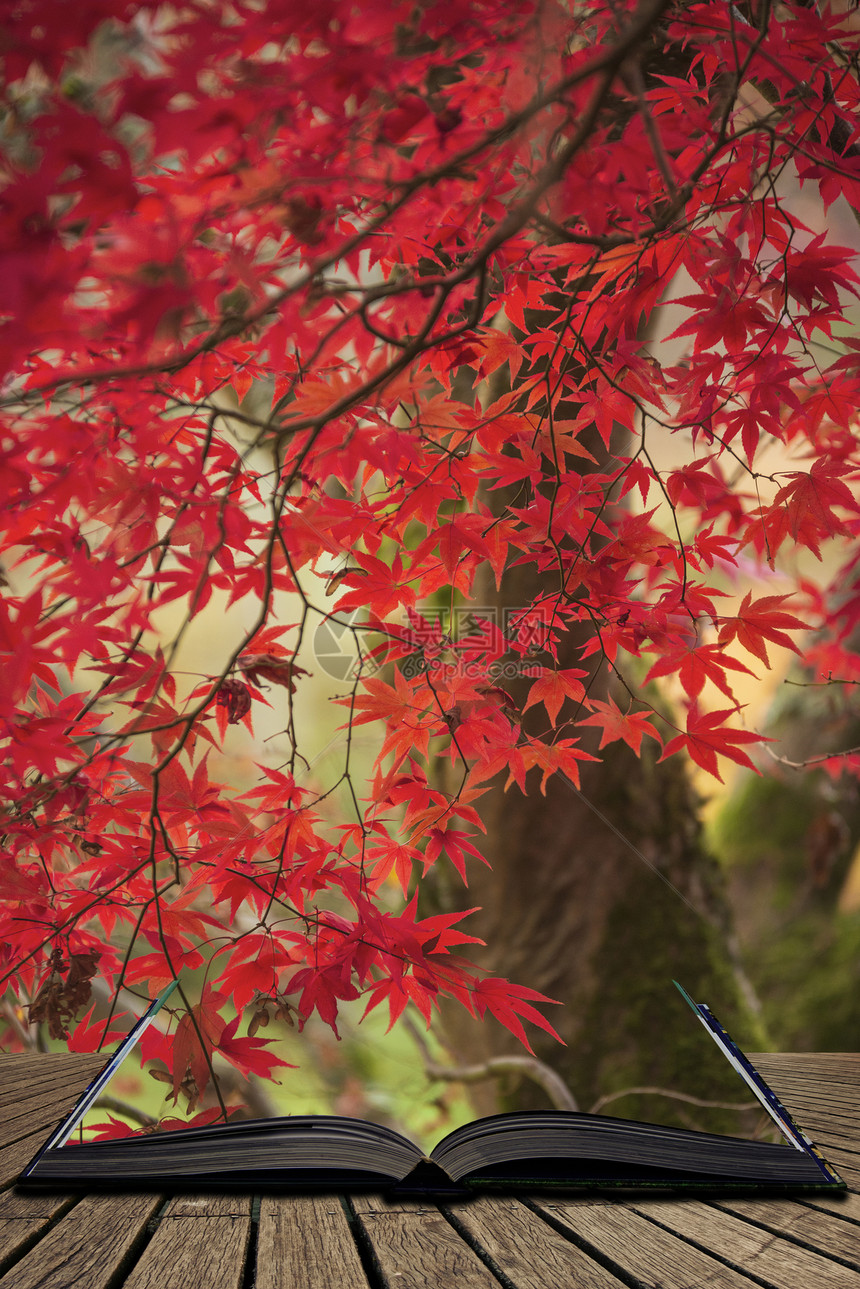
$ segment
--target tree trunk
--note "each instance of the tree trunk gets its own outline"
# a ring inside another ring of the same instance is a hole
[[[673,891],[598,818],[563,780],[550,780],[545,798],[534,792],[525,797],[494,790],[483,813],[488,832],[486,850],[494,871],[476,867],[471,874],[467,902],[483,906],[469,928],[488,942],[480,963],[491,971],[539,990],[564,1003],[563,1012],[548,1011],[567,1048],[532,1027],[529,1035],[537,1055],[559,1072],[584,1109],[602,1095],[630,1086],[658,1085],[717,1100],[745,1100],[729,1066],[719,1082],[702,1084],[696,1074],[707,1040],[684,1007],[675,1004],[671,980],[678,979],[694,997],[708,1001],[742,1043],[764,1044],[731,953],[729,924],[719,870],[702,846],[695,804],[680,763],[656,765],[652,757],[638,762],[626,748],[614,745],[603,764],[582,777],[584,791],[675,887]],[[498,1025],[473,1023],[465,1012],[451,1008],[445,1015],[445,1032],[459,1060],[475,1061],[517,1050],[514,1039]],[[503,1089],[503,1108],[536,1108],[547,1103],[539,1088],[522,1082]],[[476,1111],[493,1113],[498,1089],[487,1083],[475,1092]],[[623,1103],[624,1115],[655,1118],[654,1102],[631,1098]]]
[[[466,926],[488,943],[477,959],[489,971],[538,990],[564,1004],[546,1011],[568,1046],[564,1047],[532,1025],[529,1036],[538,1057],[558,1071],[584,1110],[599,1097],[632,1085],[672,1088],[717,1101],[748,1101],[743,1086],[671,986],[678,979],[697,1000],[707,1001],[742,1045],[767,1046],[754,997],[738,965],[721,870],[703,845],[698,800],[680,757],[659,763],[645,740],[640,761],[625,744],[614,742],[601,752],[602,762],[583,764],[582,795],[558,774],[549,778],[544,797],[531,779],[525,796],[514,786],[506,793],[500,780],[478,803],[487,831],[483,849],[493,867],[471,866],[468,891],[440,868],[434,889],[440,908],[482,907]],[[479,1023],[453,1005],[443,1012],[444,1034],[457,1061],[473,1062],[521,1050],[510,1033],[492,1021]],[[493,1080],[469,1087],[476,1113],[545,1107],[548,1097],[536,1084],[509,1077],[503,1085]],[[625,1116],[689,1124],[689,1106],[651,1095],[614,1102],[612,1110]],[[536,590],[516,567],[507,571],[501,597],[487,591],[475,601],[497,611],[530,603]],[[558,666],[582,665],[577,650],[584,637],[568,637]],[[713,1131],[741,1131],[737,1117],[731,1112],[707,1121]],[[596,695],[609,689],[604,667],[589,690]],[[525,682],[502,682],[516,702]],[[533,729],[536,708],[523,717]],[[615,825],[616,833],[585,801]]]

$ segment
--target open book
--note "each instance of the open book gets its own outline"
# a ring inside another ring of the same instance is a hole
[[[23,1172],[20,1184],[68,1188],[129,1187],[180,1189],[316,1188],[389,1190],[398,1193],[469,1193],[481,1189],[652,1186],[727,1192],[747,1191],[774,1192],[844,1189],[845,1185],[705,1005],[696,1003],[677,986],[706,1029],[780,1129],[786,1143],[774,1144],[562,1110],[489,1116],[451,1132],[426,1156],[404,1136],[372,1122],[333,1116],[303,1116],[247,1121],[107,1142],[65,1146],[68,1139],[173,988],[158,998],[66,1119]]]

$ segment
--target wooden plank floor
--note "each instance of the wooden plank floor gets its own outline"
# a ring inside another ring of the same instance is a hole
[[[26,1195],[14,1189],[14,1178],[103,1063],[101,1056],[0,1056],[0,1289],[428,1289],[708,1289],[860,1289],[860,1132],[856,1110],[860,1085],[860,1055],[760,1054],[752,1059],[796,1117],[850,1183],[848,1195],[788,1200],[713,1200],[581,1197],[484,1198],[440,1205],[425,1201],[391,1203],[375,1195],[164,1197],[156,1194]]]

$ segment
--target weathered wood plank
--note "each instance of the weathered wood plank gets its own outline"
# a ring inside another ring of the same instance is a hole
[[[44,1139],[48,1137],[49,1133],[58,1126],[69,1112],[73,1103],[69,1103],[67,1099],[52,1102],[45,1101],[30,1115],[16,1116],[4,1122],[0,1128],[0,1149],[10,1146],[24,1137],[32,1135],[37,1128]]]
[[[75,1099],[69,1100],[68,1095],[59,1092],[52,1094],[53,1100],[45,1094],[30,1113],[15,1114],[4,1117],[0,1123],[0,1149],[39,1129],[46,1138],[51,1130],[61,1122],[70,1111]]]
[[[840,1131],[841,1124],[834,1127],[825,1127],[822,1121],[814,1131],[805,1129],[808,1135],[825,1154],[831,1147],[842,1151],[849,1155],[855,1156],[856,1162],[860,1165],[860,1140],[856,1137],[849,1137]]]
[[[85,1074],[91,1077],[107,1064],[110,1053],[98,1054],[70,1053],[34,1053],[0,1054],[0,1084],[3,1088],[20,1086],[24,1082],[47,1078],[67,1077]]]
[[[43,1194],[25,1195],[11,1189],[0,1195],[0,1273],[21,1256],[28,1246],[43,1234],[52,1223],[75,1203],[75,1199],[70,1196]]]
[[[63,1070],[54,1069],[51,1057],[43,1058],[44,1069],[42,1073],[34,1070],[28,1074],[20,1074],[14,1083],[7,1083],[4,1075],[0,1072],[0,1111],[4,1118],[10,1113],[23,1109],[36,1103],[48,1092],[65,1092],[73,1105],[99,1071],[99,1064],[73,1068],[67,1064]]]
[[[471,1203],[452,1206],[449,1211],[453,1220],[467,1235],[519,1289],[546,1289],[550,1286],[574,1285],[578,1289],[621,1289],[623,1282],[546,1223],[539,1214],[518,1201],[510,1199],[482,1198]]]
[[[156,1195],[135,1194],[122,1196],[87,1196],[47,1232],[44,1237],[0,1278],[1,1289],[68,1289],[73,1286],[89,1289],[106,1289],[137,1243],[144,1238],[148,1221],[162,1202]]]
[[[851,1222],[805,1207],[797,1202],[785,1200],[729,1200],[716,1202],[717,1207],[748,1222],[752,1222],[775,1233],[784,1235],[815,1251],[840,1258],[860,1271],[860,1229]]]
[[[810,1070],[804,1074],[787,1070],[770,1072],[767,1081],[774,1090],[781,1089],[787,1097],[790,1093],[803,1097],[815,1099],[824,1094],[840,1103],[850,1102],[860,1083],[860,1067],[852,1078],[836,1078]]]
[[[169,1202],[162,1217],[166,1218],[223,1217],[251,1217],[251,1194],[222,1194],[210,1195],[200,1192],[174,1196]]]
[[[0,1070],[5,1069],[7,1065],[13,1065],[31,1063],[35,1064],[46,1060],[59,1065],[66,1063],[71,1066],[78,1065],[83,1062],[100,1061],[105,1064],[111,1055],[107,1049],[99,1053],[83,1053],[64,1051],[51,1052],[47,1053],[31,1051],[13,1052],[0,1052]]]
[[[846,1109],[831,1104],[823,1091],[816,1105],[805,1103],[794,1097],[784,1096],[784,1103],[789,1109],[792,1116],[809,1135],[820,1132],[833,1132],[844,1136],[860,1147],[860,1126],[857,1121],[856,1108]],[[860,1098],[860,1088],[857,1097]]]
[[[848,1167],[860,1167],[860,1144],[847,1140],[839,1135],[824,1130],[822,1124],[819,1130],[812,1130],[805,1124],[801,1124],[807,1135],[825,1156],[827,1160],[835,1165],[837,1156],[843,1159]]]
[[[48,1081],[30,1089],[28,1095],[6,1100],[0,1107],[0,1122],[4,1127],[14,1120],[25,1119],[39,1113],[39,1107],[46,1102],[65,1103],[71,1109],[87,1085],[82,1081],[79,1092],[74,1085],[70,1088],[68,1078],[52,1082]]]
[[[852,1190],[860,1190],[860,1162],[855,1154],[843,1151],[835,1145],[822,1143],[822,1148],[827,1159],[834,1167]]]
[[[856,1070],[858,1058],[858,1054],[852,1051],[846,1052],[782,1052],[764,1051],[750,1054],[750,1059],[756,1063],[761,1062],[787,1063],[792,1068],[802,1068],[808,1064],[823,1065],[829,1067],[844,1065]]]
[[[724,1265],[710,1254],[694,1248],[682,1238],[661,1230],[620,1203],[601,1206],[590,1206],[555,1202],[550,1204],[539,1203],[534,1207],[560,1222],[589,1248],[596,1250],[646,1289],[711,1289],[752,1289],[753,1281],[740,1271]]]
[[[47,1230],[50,1225],[76,1202],[76,1198],[71,1196],[47,1194],[26,1195],[9,1189],[0,1196],[0,1273],[20,1257],[27,1248]]]
[[[855,1112],[842,1111],[830,1105],[823,1093],[822,1100],[817,1105],[803,1104],[795,1098],[785,1098],[784,1101],[796,1123],[814,1140],[821,1136],[840,1137],[849,1148],[860,1151],[860,1126],[857,1122]]]
[[[757,1067],[788,1107],[800,1117],[810,1107],[825,1113],[829,1110],[837,1116],[847,1116],[856,1123],[856,1111],[860,1088],[860,1054],[827,1054],[802,1053],[793,1055],[771,1054],[754,1058]]]
[[[835,1116],[856,1123],[857,1098],[860,1088],[843,1089],[840,1084],[837,1090],[833,1085],[820,1080],[814,1089],[802,1085],[793,1086],[781,1084],[779,1094],[791,1111],[799,1116],[811,1110],[822,1115],[831,1113]]]
[[[830,1096],[828,1088],[823,1084],[815,1096],[796,1090],[784,1090],[785,1103],[791,1107],[792,1113],[799,1117],[814,1114],[820,1119],[830,1118],[848,1123],[854,1136],[858,1133],[857,1110],[857,1098],[860,1094],[860,1086],[856,1091],[853,1099],[838,1100]]]
[[[75,1103],[106,1063],[109,1054],[49,1053],[24,1053],[0,1055],[0,1146],[6,1145],[43,1125],[46,1136],[51,1127],[71,1111]]]
[[[27,1059],[21,1062],[11,1062],[0,1068],[0,1078],[2,1082],[0,1093],[0,1103],[37,1094],[40,1088],[65,1082],[75,1083],[79,1078],[83,1086],[98,1074],[104,1062],[79,1061],[55,1063],[52,1055],[40,1055],[38,1061]]]
[[[355,1215],[360,1216],[367,1214],[396,1214],[413,1215],[439,1211],[439,1206],[434,1198],[417,1196],[409,1198],[389,1197],[385,1195],[363,1192],[350,1193],[349,1202]]]
[[[850,1269],[724,1212],[700,1201],[651,1200],[643,1202],[634,1201],[632,1207],[639,1213],[708,1252],[715,1254],[777,1289],[860,1289],[860,1273]]]
[[[749,1058],[757,1068],[766,1064],[773,1065],[778,1069],[801,1070],[811,1067],[818,1069],[832,1071],[843,1071],[856,1075],[860,1061],[860,1056],[855,1052],[760,1052],[749,1054]]]
[[[825,1082],[833,1086],[841,1085],[848,1087],[856,1084],[860,1062],[860,1053],[842,1054],[838,1061],[827,1061],[827,1054],[796,1053],[786,1056],[772,1055],[760,1066],[762,1073],[766,1067],[773,1077],[785,1081],[792,1080],[809,1082],[814,1079],[820,1083]]]
[[[32,1218],[30,1219],[14,1219],[10,1220],[0,1219],[0,1274],[21,1257],[38,1239],[49,1224],[49,1218]]]
[[[775,1080],[771,1084],[773,1089],[791,1111],[800,1114],[811,1109],[826,1113],[829,1109],[838,1116],[851,1118],[855,1115],[857,1097],[860,1092],[860,1084],[848,1089],[842,1085],[835,1085],[824,1080],[817,1081],[814,1089],[808,1086],[785,1084],[781,1080],[778,1089]]]
[[[805,1127],[814,1123],[817,1128],[827,1126],[857,1141],[860,1136],[860,1125],[858,1125],[856,1104],[839,1104],[829,1098],[826,1092],[823,1088],[815,1101],[803,1101],[797,1093],[784,1094],[784,1103],[789,1106],[792,1116]]]
[[[4,1113],[0,1130],[0,1147],[9,1144],[30,1132],[36,1127],[43,1127],[46,1135],[52,1127],[70,1113],[86,1084],[77,1085],[64,1082],[56,1086],[41,1089],[38,1097],[33,1098],[26,1103]]]
[[[409,1206],[401,1203],[389,1205],[382,1198],[356,1195],[352,1199],[357,1219],[372,1249],[374,1257],[387,1284],[394,1289],[427,1289],[428,1284],[437,1289],[498,1289],[497,1279],[461,1237],[435,1205],[417,1202]]]
[[[770,1086],[788,1104],[799,1103],[816,1106],[832,1106],[837,1113],[851,1113],[856,1107],[856,1099],[860,1086],[860,1071],[857,1079],[850,1083],[838,1082],[810,1074],[809,1079],[795,1079],[781,1075],[767,1080]]]
[[[99,1052],[83,1053],[63,1051],[47,1053],[32,1051],[13,1053],[0,1053],[0,1072],[5,1080],[8,1070],[30,1068],[37,1069],[46,1062],[58,1069],[63,1067],[76,1068],[90,1064],[105,1065],[110,1058],[112,1052],[106,1050]]]
[[[829,1113],[827,1108],[796,1108],[793,1103],[792,1111],[796,1121],[806,1134],[815,1141],[826,1138],[833,1140],[846,1149],[860,1152],[860,1129],[850,1117]]]
[[[42,1144],[47,1133],[46,1127],[21,1138],[15,1142],[4,1147],[0,1152],[0,1187],[6,1187],[18,1179],[21,1172],[35,1155]]]
[[[808,1090],[814,1094],[826,1088],[837,1097],[848,1095],[860,1085],[860,1054],[838,1054],[797,1053],[793,1054],[754,1054],[749,1058],[778,1095],[793,1089],[801,1093]]]
[[[802,1112],[796,1115],[798,1124],[811,1140],[818,1145],[828,1160],[836,1166],[839,1171],[846,1169],[860,1169],[860,1134],[852,1123],[845,1123],[828,1114],[826,1106],[810,1113]],[[791,1104],[790,1109],[794,1112],[795,1106]]]
[[[368,1289],[368,1283],[347,1217],[337,1196],[279,1196],[262,1198],[257,1252],[255,1289]]]
[[[51,1217],[80,1197],[67,1194],[44,1192],[28,1193],[11,1187],[0,1195],[0,1219],[6,1220]]]
[[[860,1223],[860,1194],[850,1191],[829,1195],[810,1195],[804,1196],[802,1202],[818,1210],[825,1210],[836,1214],[848,1220]]]
[[[821,1080],[815,1093],[800,1088],[782,1087],[782,1096],[786,1104],[801,1106],[801,1112],[812,1107],[823,1114],[830,1110],[837,1116],[856,1123],[857,1099],[860,1094],[860,1084],[852,1088],[844,1088]]]
[[[78,1069],[88,1065],[104,1066],[110,1058],[110,1052],[104,1051],[99,1053],[54,1052],[50,1053],[32,1052],[0,1053],[0,1075],[5,1083],[9,1070],[18,1069],[38,1070],[45,1065],[58,1069],[65,1068]]]
[[[233,1196],[213,1197],[199,1195],[178,1197],[169,1204],[148,1244],[123,1283],[123,1289],[214,1289],[240,1289],[243,1279],[251,1229],[250,1198]]]
[[[805,1090],[781,1088],[781,1098],[790,1111],[793,1117],[805,1124],[812,1115],[820,1122],[826,1120],[848,1124],[850,1136],[858,1133],[856,1099],[860,1092],[858,1087],[853,1099],[838,1100],[830,1096],[829,1089],[823,1084],[814,1096]]]

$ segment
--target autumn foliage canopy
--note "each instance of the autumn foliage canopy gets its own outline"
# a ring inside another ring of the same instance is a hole
[[[29,1019],[87,1051],[105,1036],[90,1006],[93,978],[141,997],[207,963],[207,987],[171,1037],[151,1035],[147,1056],[163,1060],[175,1088],[206,1084],[212,1053],[265,1076],[279,1060],[253,1021],[276,1011],[302,1024],[315,1012],[334,1028],[342,1002],[360,997],[396,1020],[409,1002],[429,1019],[443,996],[500,1021],[527,1043],[523,1020],[550,1028],[536,993],[471,966],[463,915],[422,911],[421,876],[438,864],[466,873],[480,858],[479,796],[503,772],[512,792],[536,791],[620,738],[637,754],[685,755],[719,779],[726,760],[748,766],[760,738],[735,695],[738,676],[768,668],[773,645],[804,650],[819,675],[857,682],[860,342],[850,327],[858,289],[853,251],[828,232],[833,213],[860,209],[859,28],[853,13],[825,3],[634,0],[314,0],[82,0],[57,12],[55,0],[14,0],[0,39],[4,79],[0,172],[0,465],[4,583],[0,600],[0,977],[19,1010],[0,1037],[14,1047]],[[378,729],[378,758],[363,782],[345,735],[338,782],[308,777],[295,703],[313,668],[312,632],[326,619],[351,634],[358,663],[339,689],[345,730]],[[241,604],[246,628],[215,674],[192,674],[176,656],[189,621]],[[534,595],[502,624],[476,614],[458,634],[427,606],[474,603],[478,577],[492,588],[516,565],[533,572]],[[229,784],[223,740],[273,708],[289,754],[259,750],[253,786]],[[672,680],[680,701],[657,712],[642,682]],[[530,683],[523,703],[501,677],[514,668]]]

